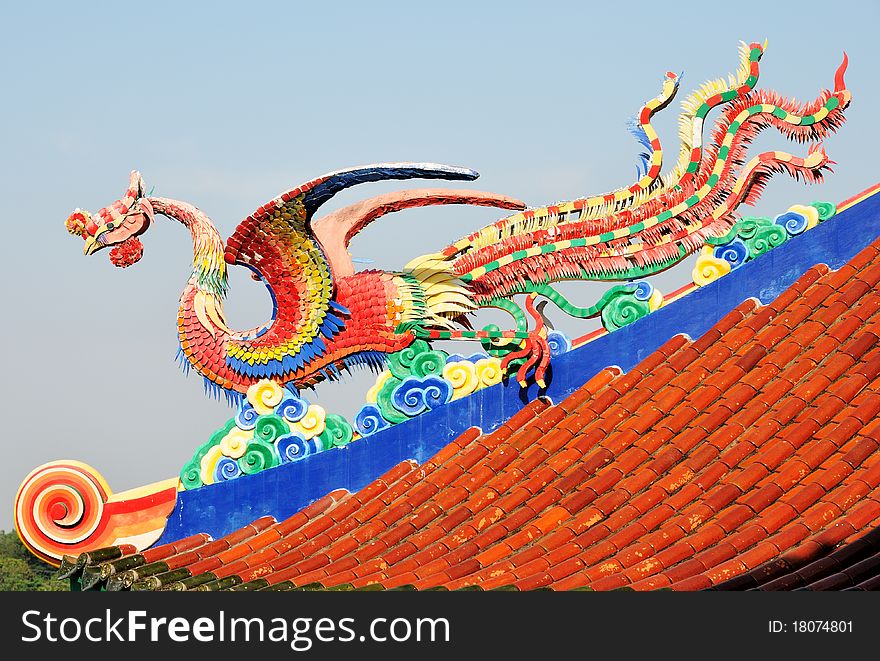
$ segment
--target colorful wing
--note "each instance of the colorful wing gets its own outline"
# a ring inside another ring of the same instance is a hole
[[[342,329],[347,311],[333,301],[333,275],[324,253],[311,228],[312,217],[316,210],[338,192],[360,183],[417,178],[429,179],[472,180],[479,176],[474,170],[427,163],[398,163],[372,165],[330,173],[278,196],[259,208],[239,225],[226,244],[225,261],[245,266],[259,275],[269,289],[274,308],[271,321],[254,334],[234,336],[227,346],[227,361],[233,369],[245,375],[264,377],[282,376],[295,371],[325,351],[324,340],[332,337]]]

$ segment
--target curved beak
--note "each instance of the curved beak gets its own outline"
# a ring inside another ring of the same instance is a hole
[[[97,251],[103,247],[94,237],[88,236],[86,239],[84,249],[84,255],[90,255]]]

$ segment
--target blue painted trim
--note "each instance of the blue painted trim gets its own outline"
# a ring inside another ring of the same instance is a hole
[[[216,537],[246,525],[259,516],[270,514],[281,520],[334,489],[358,490],[398,463],[410,458],[423,463],[469,426],[480,426],[485,433],[496,428],[539,393],[534,385],[523,391],[514,383],[491,387],[337,449],[325,451],[300,462],[289,463],[261,473],[181,493],[159,543],[173,541],[202,530]],[[716,281],[626,327],[553,359],[552,379],[546,393],[557,403],[610,363],[629,370],[674,335],[684,332],[696,340],[738,303],[753,296],[768,304],[810,267],[821,262],[837,269],[880,235],[880,193],[843,212],[810,231],[796,237]]]

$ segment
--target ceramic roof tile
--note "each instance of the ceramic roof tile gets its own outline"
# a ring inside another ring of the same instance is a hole
[[[403,462],[355,494],[336,491],[281,523],[265,517],[215,542],[201,535],[140,553],[123,548],[65,561],[65,571],[88,587],[155,589],[275,589],[351,587],[541,588],[646,589],[869,589],[880,575],[880,437],[880,296],[872,290],[880,280],[880,241],[834,272],[821,265],[810,269],[767,307],[746,300],[695,342],[676,335],[626,374],[614,367],[601,371],[561,403],[534,400],[489,435],[471,428],[416,470],[415,462]]]

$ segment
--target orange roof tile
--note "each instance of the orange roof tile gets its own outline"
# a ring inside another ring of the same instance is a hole
[[[697,341],[674,337],[625,375],[615,368],[604,369],[563,402],[534,401],[489,435],[470,429],[421,466],[405,461],[357,493],[333,492],[282,523],[265,517],[214,542],[203,535],[103,562],[67,557],[61,571],[89,588],[103,583],[109,589],[280,589],[346,587],[484,588],[701,589],[877,589],[880,578],[880,295],[872,290],[880,279],[880,240],[836,272],[814,266],[769,306],[746,300]]]

